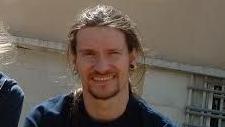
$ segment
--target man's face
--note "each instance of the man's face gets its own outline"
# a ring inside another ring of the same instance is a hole
[[[128,90],[128,78],[129,64],[131,61],[131,55],[129,55],[124,34],[120,31],[113,28],[107,27],[89,27],[81,30],[77,34],[77,49],[76,47],[77,52],[74,62],[77,70],[79,74],[82,84],[84,94],[88,94],[92,96],[97,99],[101,99],[104,100],[116,96],[119,92],[123,92],[124,90]]]

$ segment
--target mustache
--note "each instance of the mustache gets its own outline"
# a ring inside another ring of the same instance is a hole
[[[101,75],[99,76],[103,75],[114,74],[117,72],[109,70],[102,72],[95,70],[89,74],[92,75]]]

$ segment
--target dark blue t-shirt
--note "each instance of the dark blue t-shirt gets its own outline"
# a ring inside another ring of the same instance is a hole
[[[67,94],[69,95],[58,96],[46,101],[35,107],[31,113],[27,116],[25,120],[24,127],[175,127],[169,120],[164,118],[163,116],[156,112],[152,110],[152,108],[147,107],[145,103],[139,98],[138,97],[130,96],[128,104],[126,109],[122,116],[110,122],[105,122],[105,123],[93,120],[86,112],[82,98],[82,96],[78,103],[74,103],[74,95],[72,94]],[[78,104],[76,105],[73,104]]]
[[[20,115],[22,107],[24,96],[24,94],[22,90],[18,85],[16,81],[4,75],[0,71],[0,127],[17,127],[18,125]]]
[[[137,104],[136,106],[135,103],[134,99],[130,99],[130,101],[129,101],[126,109],[124,113],[118,118],[112,121],[108,122],[101,122],[94,120],[89,116],[84,107],[84,105],[85,104],[81,103],[79,108],[81,112],[80,114],[81,114],[79,118],[78,116],[78,120],[81,121],[78,123],[80,127],[114,127],[142,127],[142,121],[140,111],[140,109]]]

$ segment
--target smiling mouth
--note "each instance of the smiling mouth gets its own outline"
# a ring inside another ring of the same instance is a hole
[[[115,76],[115,74],[106,74],[108,75],[95,76],[92,78],[93,80],[98,82],[107,81],[113,79]]]

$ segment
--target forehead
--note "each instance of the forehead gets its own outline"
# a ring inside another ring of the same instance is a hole
[[[115,49],[128,47],[126,45],[125,35],[121,31],[114,28],[108,27],[88,27],[83,29],[82,29],[78,31],[77,36],[77,46],[78,50],[81,49],[87,49],[85,48],[92,49],[96,48],[99,49],[103,49],[101,48],[108,49]]]

